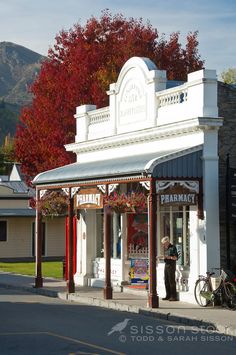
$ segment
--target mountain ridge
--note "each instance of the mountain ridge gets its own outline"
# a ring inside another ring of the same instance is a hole
[[[42,62],[48,58],[23,46],[10,42],[5,41],[0,43],[0,145],[3,143],[4,139],[9,133],[12,137],[15,135],[16,125],[18,121],[20,113],[22,107],[29,105],[32,101],[32,95],[29,91],[29,87],[34,81],[40,70]]]
[[[32,96],[28,91],[28,87],[33,82],[39,71],[42,62],[47,58],[29,49],[20,45],[9,42],[0,42],[0,99],[12,104],[16,104],[23,106],[31,102]]]

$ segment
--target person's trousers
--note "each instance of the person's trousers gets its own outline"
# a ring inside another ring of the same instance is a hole
[[[166,297],[169,298],[175,298],[177,297],[176,288],[176,284],[175,275],[176,267],[175,263],[171,263],[173,264],[165,264],[164,275],[165,284],[166,292]]]

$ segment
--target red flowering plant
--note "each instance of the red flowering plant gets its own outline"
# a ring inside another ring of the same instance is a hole
[[[44,196],[40,199],[39,204],[39,209],[41,212],[43,216],[52,216],[50,217],[56,216],[63,215],[67,214],[68,208],[68,197],[64,192],[60,191],[56,190],[58,191],[47,191]]]
[[[147,207],[147,198],[145,194],[141,192],[135,193],[137,192],[132,192],[127,194],[114,192],[114,193],[104,197],[104,205],[107,206],[114,211],[118,213],[133,212],[143,212]]]

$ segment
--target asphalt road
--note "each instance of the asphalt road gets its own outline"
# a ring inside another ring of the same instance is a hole
[[[220,334],[210,329],[201,329],[194,327],[189,327],[134,314],[109,310],[91,306],[65,302],[61,300],[14,290],[0,288],[0,355],[47,355],[51,354],[62,355],[97,354],[101,355],[114,354],[124,354],[137,355],[142,354],[153,355],[166,354],[170,355],[209,354],[219,355],[224,353],[230,355],[236,353],[236,339],[230,336]]]

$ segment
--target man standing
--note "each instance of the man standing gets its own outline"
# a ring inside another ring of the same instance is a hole
[[[164,249],[164,260],[165,264],[164,275],[165,284],[166,292],[166,297],[162,300],[177,301],[176,282],[175,277],[176,265],[176,261],[178,258],[178,253],[176,247],[176,246],[171,244],[168,236],[166,236],[160,241],[163,245]]]

